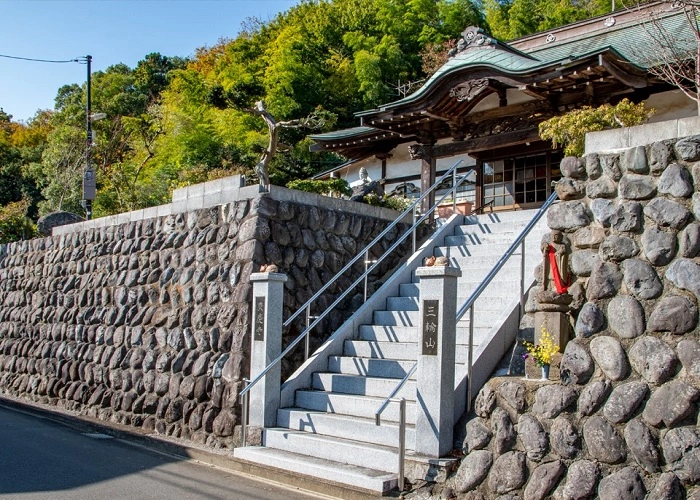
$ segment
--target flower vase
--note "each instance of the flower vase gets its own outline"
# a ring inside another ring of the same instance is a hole
[[[548,364],[546,365],[542,365],[541,368],[542,376],[542,380],[548,380],[549,378],[550,365]]]

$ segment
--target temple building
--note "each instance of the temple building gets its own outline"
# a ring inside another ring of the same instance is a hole
[[[551,117],[585,105],[596,107],[606,103],[615,104],[625,98],[656,110],[651,122],[698,115],[697,104],[676,88],[653,76],[649,69],[660,62],[658,29],[661,25],[666,39],[681,46],[694,38],[683,11],[669,2],[655,2],[524,37],[506,43],[489,36],[480,28],[470,27],[464,31],[448,61],[415,92],[397,101],[357,114],[361,126],[312,136],[314,143],[310,150],[335,152],[347,159],[346,163],[320,174],[316,178],[340,177],[352,182],[358,180],[361,167],[365,169],[370,179],[382,181],[386,193],[417,193],[434,184],[435,178],[461,159],[460,174],[474,169],[473,182],[463,184],[458,198],[472,201],[476,208],[488,206],[498,211],[538,207],[552,190],[551,182],[560,178],[559,164],[563,153],[539,137],[537,124]]]

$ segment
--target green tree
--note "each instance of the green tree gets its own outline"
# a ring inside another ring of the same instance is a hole
[[[29,200],[25,199],[15,202],[11,202],[0,208],[0,243],[7,243],[32,238],[35,232],[35,227],[28,215],[28,210],[31,204]]]
[[[612,0],[483,0],[485,18],[492,34],[502,40],[509,40],[537,32],[544,31],[566,24],[611,12]]]
[[[654,109],[646,109],[644,103],[634,104],[625,98],[615,105],[606,104],[596,108],[586,106],[549,119],[539,124],[539,135],[544,139],[551,139],[554,147],[564,146],[564,154],[572,156],[582,156],[585,149],[585,135],[589,132],[615,128],[635,126],[645,122],[654,114]]]

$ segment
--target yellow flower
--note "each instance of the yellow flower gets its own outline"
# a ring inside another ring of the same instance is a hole
[[[543,324],[541,328],[541,333],[540,344],[534,344],[526,341],[522,341],[527,351],[533,358],[538,366],[550,365],[554,355],[559,352],[559,346],[555,344],[551,334],[547,331],[546,326]]]

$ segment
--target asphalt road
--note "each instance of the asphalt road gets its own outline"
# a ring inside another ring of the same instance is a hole
[[[320,497],[305,494],[296,490],[216,468],[154,452],[102,434],[85,433],[36,415],[0,407],[0,498],[90,500],[94,499],[175,500],[199,499],[306,500]]]

